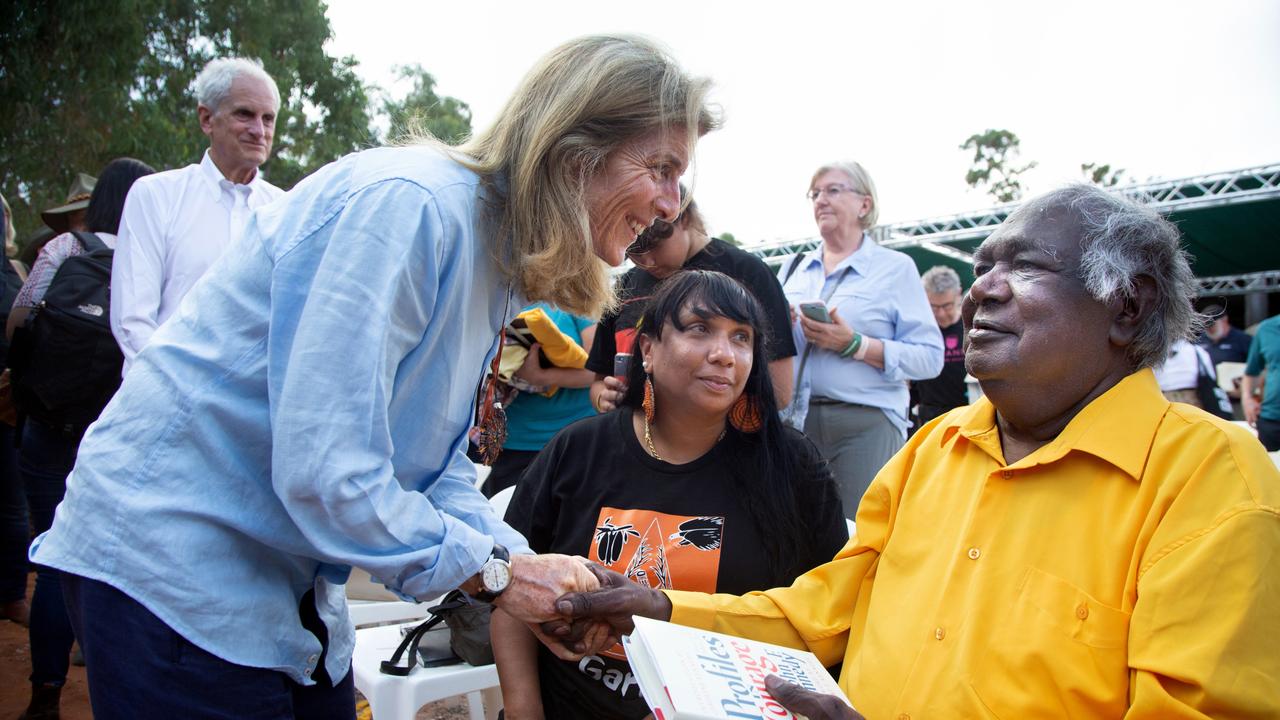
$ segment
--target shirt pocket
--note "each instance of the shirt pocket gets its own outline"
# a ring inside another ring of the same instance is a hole
[[[980,700],[994,716],[1006,718],[1057,717],[1120,717],[1126,709],[1128,690],[1127,644],[1130,614],[1103,603],[1066,580],[1034,567],[1028,568],[1017,588],[1014,603],[989,616],[989,652],[972,668],[969,683]]]
[[[838,308],[841,318],[849,325],[860,333],[879,338],[890,338],[894,337],[893,309],[891,299],[883,294],[877,295],[855,288],[840,288],[833,296],[829,304]]]

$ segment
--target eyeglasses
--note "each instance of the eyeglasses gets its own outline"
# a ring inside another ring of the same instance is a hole
[[[651,252],[674,233],[674,223],[658,218],[635,239],[624,251],[628,257],[640,256]]]
[[[824,193],[833,201],[837,199],[842,193],[848,193],[861,196],[867,195],[850,187],[841,185],[832,185],[825,188],[816,188],[812,189],[806,193],[806,198],[816,202]]]
[[[936,311],[948,310],[961,304],[961,299],[959,297],[955,300],[940,304],[930,303],[932,309]]]

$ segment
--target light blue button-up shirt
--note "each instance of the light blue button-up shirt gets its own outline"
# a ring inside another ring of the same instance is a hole
[[[326,668],[333,679],[345,677],[354,640],[343,587],[351,565],[360,566],[402,596],[426,601],[456,586],[478,571],[497,541],[516,552],[529,552],[523,539],[501,521],[474,486],[475,470],[465,455],[473,398],[501,325],[524,304],[495,265],[480,215],[478,176],[428,147],[372,150],[343,158],[309,177],[285,197],[256,211],[240,242],[225,252],[138,357],[117,395],[86,435],[52,529],[33,545],[32,560],[112,585],[134,598],[191,642],[230,662],[282,671],[297,683],[310,684],[321,645],[299,622],[299,600],[311,588],[330,637]]]
[[[880,408],[905,439],[908,423],[907,412],[909,400],[907,381],[935,378],[943,368],[943,347],[941,333],[934,318],[918,272],[910,256],[880,246],[865,234],[861,246],[827,275],[823,265],[821,247],[805,254],[783,286],[789,304],[819,300],[829,284],[835,284],[847,268],[851,268],[827,303],[853,330],[884,342],[884,370],[850,358],[842,358],[835,352],[815,347],[809,356],[803,376],[796,379],[801,395],[817,396]],[[803,353],[806,342],[797,318],[792,331],[798,353]],[[780,269],[779,280],[784,281],[790,260]]]

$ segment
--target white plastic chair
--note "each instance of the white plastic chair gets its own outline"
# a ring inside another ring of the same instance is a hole
[[[493,720],[503,706],[496,667],[492,664],[478,667],[465,664],[430,668],[418,666],[407,676],[386,675],[380,672],[381,661],[389,659],[403,638],[400,628],[416,625],[426,617],[431,603],[351,601],[348,610],[357,629],[352,662],[355,687],[368,699],[373,720],[413,720],[423,705],[459,695],[466,695],[470,720]],[[490,500],[499,516],[503,515],[513,492],[512,488],[498,494]],[[477,465],[477,488],[487,475],[489,468]],[[396,624],[367,627],[360,626],[391,622]]]
[[[373,720],[413,720],[424,705],[458,695],[466,695],[470,720],[493,720],[502,706],[497,669],[493,664],[477,667],[464,664],[430,668],[418,666],[407,676],[403,677],[380,673],[380,662],[389,659],[403,638],[400,628],[414,626],[425,617],[428,605],[404,602],[378,603],[354,603],[350,606],[353,620],[357,625],[368,623],[410,619],[410,622],[357,629],[352,664],[355,687],[368,699]]]

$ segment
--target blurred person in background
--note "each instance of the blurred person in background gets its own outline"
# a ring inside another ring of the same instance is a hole
[[[1259,325],[1251,343],[1242,384],[1241,396],[1246,420],[1257,430],[1258,437],[1269,452],[1280,451],[1280,358],[1280,316],[1275,316],[1264,321]]]
[[[942,371],[936,378],[911,382],[912,407],[917,408],[916,429],[953,408],[969,404],[965,379],[967,374],[964,365],[964,331],[961,315],[963,290],[958,273],[949,267],[935,266],[926,271],[921,279],[935,319],[942,334],[944,350],[944,363]]]
[[[799,255],[783,267],[779,276],[787,299],[795,309],[794,340],[803,357],[797,370],[795,399],[787,411],[791,423],[805,431],[832,464],[847,518],[852,518],[862,497],[877,472],[903,444],[908,430],[909,382],[934,378],[943,370],[944,344],[913,260],[903,253],[880,247],[868,234],[877,222],[879,207],[875,186],[868,172],[856,162],[833,162],[816,169],[807,194],[822,241],[821,248]],[[826,317],[807,316],[800,304],[814,303],[825,309]]]

